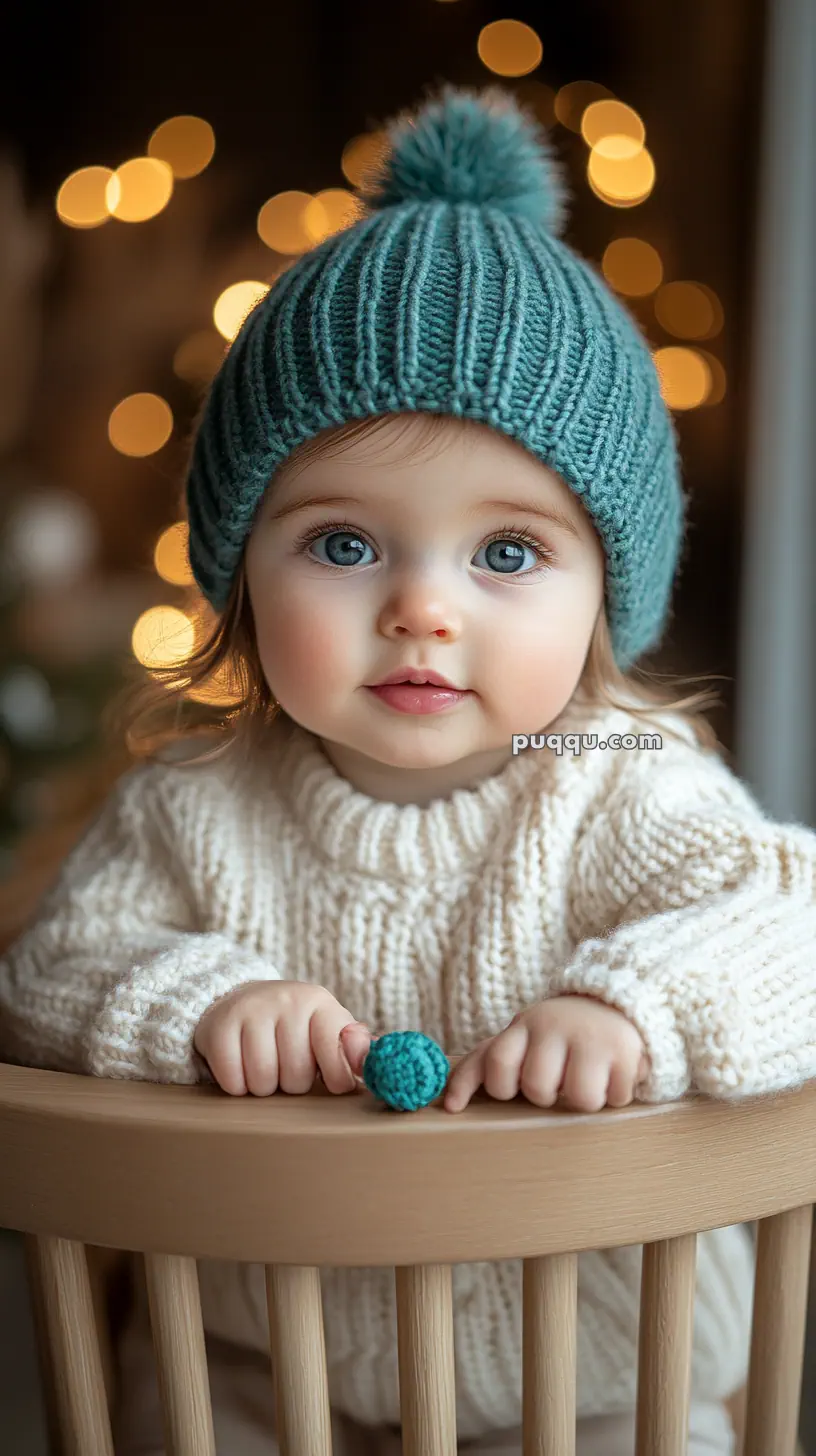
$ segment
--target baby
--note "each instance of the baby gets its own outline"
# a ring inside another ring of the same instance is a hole
[[[191,567],[218,621],[210,641],[159,688],[165,707],[225,666],[239,688],[212,753],[185,749],[193,728],[172,735],[122,778],[0,969],[0,1014],[12,1060],[106,1077],[216,1083],[229,1095],[306,1094],[319,1074],[331,1094],[354,1092],[372,1035],[419,1029],[461,1057],[443,1104],[459,1114],[476,1093],[583,1111],[676,1099],[691,1090],[734,1100],[796,1086],[816,1076],[816,836],[800,824],[774,825],[723,761],[693,699],[674,701],[629,671],[663,634],[683,538],[684,508],[673,428],[645,340],[596,272],[561,240],[566,191],[547,139],[505,93],[448,90],[389,127],[390,153],[362,193],[365,215],[290,267],[246,320],[210,390],[195,437],[187,485]],[[400,1452],[394,1272],[373,1268],[321,1271],[335,1453]],[[521,1268],[517,1260],[453,1268],[459,1449],[521,1453]],[[640,1250],[623,1248],[584,1254],[579,1262],[578,1456],[634,1456]],[[200,1279],[219,1456],[272,1456],[276,1450],[263,1269],[201,1260]],[[753,1262],[747,1231],[733,1226],[699,1236],[689,1453],[733,1451],[726,1401],[747,1377]],[[143,1293],[123,1342],[117,1452],[155,1456],[164,1448]]]

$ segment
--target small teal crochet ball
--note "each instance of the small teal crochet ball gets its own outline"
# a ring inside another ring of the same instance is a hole
[[[431,1103],[442,1093],[447,1083],[449,1071],[448,1059],[442,1049],[433,1039],[419,1032],[407,1031],[386,1034],[372,1043],[363,1066],[363,1080],[370,1091],[392,1108],[403,1111],[414,1111]]]

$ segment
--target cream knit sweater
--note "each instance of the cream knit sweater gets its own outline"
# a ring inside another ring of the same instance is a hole
[[[590,991],[629,1015],[643,1035],[653,1065],[643,1100],[676,1100],[692,1087],[718,1098],[742,1098],[790,1087],[816,1076],[816,835],[799,824],[775,825],[718,757],[701,751],[679,717],[662,715],[686,740],[663,736],[661,749],[586,749],[577,756],[544,748],[521,752],[495,777],[422,808],[374,801],[338,776],[314,737],[281,716],[261,757],[183,766],[170,760],[135,767],[122,778],[38,908],[37,917],[0,962],[0,1055],[24,1063],[109,1077],[191,1083],[209,1074],[192,1046],[195,1024],[212,1001],[248,979],[283,977],[320,982],[374,1032],[419,1028],[455,1054],[502,1030],[520,1007],[563,992]],[[521,1421],[521,1281],[518,1261],[454,1267],[455,1328],[461,1438],[517,1424]],[[391,1270],[323,1270],[331,1400],[358,1420],[373,1423],[398,1421],[396,1326]],[[634,1248],[582,1255],[579,1278],[579,1415],[629,1408],[634,1404],[640,1255]],[[731,1227],[700,1236],[693,1378],[699,1396],[726,1396],[746,1377],[753,1255],[745,1230]],[[261,1268],[202,1261],[200,1268],[205,1325],[216,1334],[266,1350],[265,1295]],[[621,709],[591,713],[582,726],[607,744],[610,734],[653,730]]]

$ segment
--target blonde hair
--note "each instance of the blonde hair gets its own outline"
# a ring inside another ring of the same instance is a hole
[[[145,668],[132,663],[123,686],[103,714],[103,730],[138,760],[153,758],[169,746],[189,741],[193,749],[202,735],[219,739],[210,753],[193,752],[191,758],[200,763],[223,753],[233,745],[248,756],[261,745],[273,720],[282,712],[269,687],[260,661],[243,557],[224,611],[212,619],[209,608],[197,592],[191,592],[186,610],[196,623],[199,646],[177,666]],[[720,704],[719,695],[710,687],[679,697],[670,684],[705,682],[707,678],[660,679],[656,674],[635,667],[623,673],[615,662],[605,610],[600,610],[573,702],[622,709],[679,738],[665,722],[656,723],[655,713],[679,715],[692,730],[700,747],[722,751],[713,727],[703,715],[706,709]],[[281,468],[294,474],[316,458],[332,457],[363,437],[376,434],[389,416],[380,416],[326,430],[297,447]],[[407,424],[421,421],[421,445],[434,441],[452,423],[468,430],[475,422],[438,414],[406,415]]]

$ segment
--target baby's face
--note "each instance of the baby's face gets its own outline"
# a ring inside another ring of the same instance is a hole
[[[455,424],[417,454],[416,422],[395,416],[377,433],[276,479],[260,508],[246,551],[247,582],[263,669],[271,690],[288,715],[319,737],[338,768],[365,793],[398,798],[397,781],[439,794],[499,767],[510,755],[513,734],[542,732],[565,709],[578,683],[603,597],[604,553],[588,516],[567,487],[520,446],[484,426],[463,430]],[[370,690],[395,669],[432,669],[465,693],[437,712],[406,712]]]

